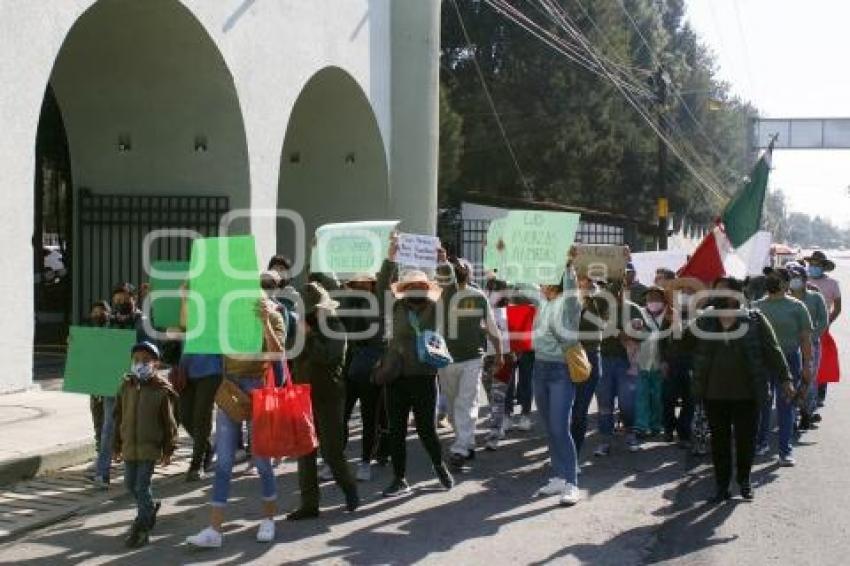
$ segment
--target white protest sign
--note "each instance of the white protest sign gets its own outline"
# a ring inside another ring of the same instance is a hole
[[[433,236],[413,234],[401,233],[398,238],[398,249],[397,262],[402,265],[412,267],[417,267],[423,269],[432,269],[437,267],[438,251],[441,245],[439,238]]]
[[[396,228],[400,221],[366,221],[323,225],[316,230],[314,246],[311,257],[311,270],[315,272],[341,274],[377,273],[386,254],[391,234]]]
[[[656,270],[662,268],[670,269],[674,271],[678,271],[686,263],[688,255],[685,251],[677,250],[669,250],[665,251],[656,251],[633,253],[631,255],[631,260],[634,265],[637,275],[637,280],[646,285],[650,285],[654,282]]]

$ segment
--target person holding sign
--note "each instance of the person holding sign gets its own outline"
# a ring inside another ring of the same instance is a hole
[[[535,401],[546,431],[549,452],[554,476],[535,493],[536,497],[560,495],[560,504],[567,506],[575,505],[580,498],[577,482],[577,461],[576,448],[570,431],[571,413],[576,391],[565,358],[565,351],[578,343],[578,331],[581,308],[576,290],[577,284],[572,262],[576,255],[575,247],[571,247],[560,283],[541,285],[541,296],[534,324],[533,344],[535,352],[534,378],[534,391]]]
[[[457,259],[452,263],[447,263],[445,249],[439,248],[438,253],[438,275],[450,281],[443,289],[441,306],[446,309],[447,343],[453,362],[438,371],[440,385],[447,398],[449,419],[455,432],[455,440],[450,449],[449,463],[455,470],[465,470],[468,461],[474,458],[475,446],[475,430],[478,413],[477,397],[481,381],[483,359],[488,339],[495,351],[495,372],[499,371],[504,363],[500,331],[496,324],[492,308],[486,296],[479,290],[468,285],[473,267],[467,260]]]
[[[452,489],[454,481],[443,460],[441,445],[436,431],[435,412],[437,396],[437,369],[420,358],[417,346],[417,333],[436,329],[437,303],[443,290],[422,271],[409,271],[398,277],[398,265],[396,261],[398,249],[397,239],[393,237],[390,242],[387,260],[383,263],[378,279],[378,297],[386,297],[390,290],[396,300],[384,305],[384,311],[391,314],[392,331],[384,360],[391,356],[398,360],[398,372],[387,385],[387,400],[389,419],[390,450],[394,475],[393,481],[383,492],[384,497],[393,497],[410,493],[410,488],[406,478],[406,438],[410,411],[414,414],[417,434],[426,450],[441,484],[447,489]]]
[[[243,423],[230,418],[224,410],[218,410],[216,420],[216,462],[209,526],[196,535],[187,538],[187,543],[191,546],[202,548],[217,548],[222,545],[223,535],[224,510],[228,499],[237,443]],[[263,387],[265,374],[269,363],[262,354],[225,355],[224,362],[225,379],[230,380],[248,395],[255,389]],[[261,522],[256,537],[258,542],[270,542],[274,540],[277,491],[273,467],[269,458],[254,457],[254,463],[260,475],[264,518]],[[284,351],[285,336],[284,321],[275,304],[265,295],[254,308],[261,322],[263,338],[262,352],[280,354]],[[232,333],[239,329],[224,329]]]

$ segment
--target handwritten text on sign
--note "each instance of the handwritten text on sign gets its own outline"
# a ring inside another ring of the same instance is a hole
[[[440,242],[438,238],[431,236],[403,233],[399,234],[398,245],[398,262],[402,265],[427,269],[436,267],[437,263],[437,251],[440,246]]]
[[[487,238],[487,249],[485,253],[485,269],[497,269],[506,280],[518,283],[556,284],[562,277],[568,251],[574,240],[579,218],[578,214],[544,211],[510,211],[505,217],[491,223]]]

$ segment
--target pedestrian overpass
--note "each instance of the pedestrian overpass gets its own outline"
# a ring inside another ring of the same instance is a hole
[[[756,153],[760,150],[767,147],[775,136],[774,149],[850,149],[850,118],[757,118],[752,120],[752,126],[750,132],[750,151]]]

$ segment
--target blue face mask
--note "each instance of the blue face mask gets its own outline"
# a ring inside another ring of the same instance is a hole
[[[822,266],[811,265],[808,269],[809,276],[815,278],[819,278],[823,277],[824,273]]]
[[[154,372],[154,367],[152,363],[135,363],[132,367],[132,373],[136,375],[139,380],[143,382],[147,381],[153,376]]]

